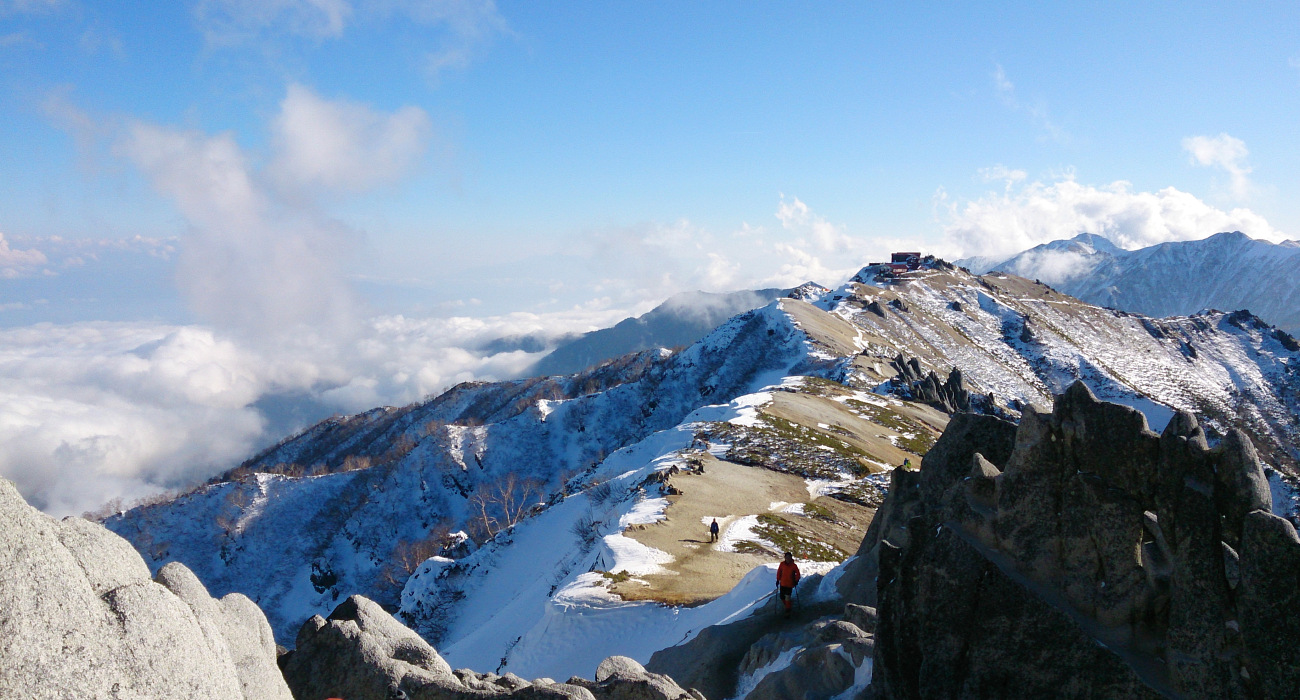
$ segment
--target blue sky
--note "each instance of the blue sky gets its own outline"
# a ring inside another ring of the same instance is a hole
[[[1238,229],[1273,241],[1299,237],[1300,9],[1291,4],[1092,3],[954,4],[699,2],[612,3],[457,0],[204,0],[168,3],[0,0],[0,369],[12,388],[0,416],[0,446],[27,445],[26,466],[0,454],[0,470],[50,511],[70,510],[113,493],[128,496],[203,478],[290,427],[263,407],[296,401],[318,413],[410,401],[464,379],[511,377],[535,357],[477,351],[488,338],[518,333],[554,335],[609,324],[680,291],[839,282],[865,263],[901,246],[957,256],[1004,254],[1087,230],[1132,247]]]
[[[193,225],[122,150],[119,130],[138,122],[214,136],[228,133],[253,163],[271,158],[272,124],[291,86],[387,115],[413,107],[427,119],[412,155],[367,186],[329,194],[317,213],[346,225],[357,244],[341,272],[388,284],[414,285],[427,309],[468,298],[491,299],[497,312],[526,289],[503,289],[521,275],[542,287],[605,267],[590,252],[627,232],[684,223],[723,238],[747,226],[782,233],[775,212],[784,195],[855,239],[911,239],[935,248],[952,222],[935,197],[946,193],[948,206],[977,200],[1003,187],[980,174],[999,166],[1024,175],[1014,186],[1072,178],[1088,187],[1128,181],[1134,193],[1175,187],[1222,211],[1246,207],[1287,237],[1300,223],[1294,196],[1300,45],[1294,8],[1283,4],[1220,8],[1175,3],[1088,7],[912,5],[901,11],[876,4],[694,3],[498,3],[401,0],[297,0],[135,4],[40,0],[7,0],[0,8],[3,125],[0,129],[0,230],[8,237],[183,237]],[[1233,175],[1219,165],[1194,163],[1183,140],[1223,134],[1243,143],[1250,190],[1233,194]],[[641,284],[618,302],[665,294],[711,279],[683,271],[674,282]],[[568,283],[572,291],[534,302],[538,309],[565,308],[603,290]],[[780,253],[744,263],[762,268],[729,279],[737,284],[775,275]],[[865,260],[822,260],[824,270],[842,271]],[[399,293],[386,308],[404,309]]]

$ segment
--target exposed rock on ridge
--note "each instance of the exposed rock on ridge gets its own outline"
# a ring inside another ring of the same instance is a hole
[[[10,481],[0,479],[0,698],[185,698],[290,700],[289,691],[277,669],[272,631],[258,606],[239,593],[214,600],[194,575],[180,563],[167,564],[152,581],[144,561],[126,541],[96,524],[75,517],[56,521],[26,504]]]
[[[961,371],[954,367],[946,380],[941,382],[933,370],[925,374],[916,358],[906,359],[901,354],[889,363],[898,373],[896,379],[915,400],[932,404],[949,413],[971,410],[971,395],[964,382]]]
[[[281,659],[285,676],[296,698],[344,697],[350,700],[467,700],[471,698],[602,700],[693,700],[703,697],[680,688],[670,677],[649,673],[632,658],[612,656],[600,664],[594,681],[575,677],[564,683],[545,678],[529,681],[514,674],[477,673],[467,669],[452,670],[435,649],[373,602],[361,596],[352,596],[334,610],[327,620],[316,615],[305,623],[299,633],[296,648]]]
[[[1016,697],[1092,697],[1283,698],[1300,686],[1300,608],[1295,583],[1300,572],[1300,541],[1290,523],[1272,515],[1269,488],[1251,443],[1235,430],[1212,450],[1193,416],[1180,412],[1160,436],[1148,430],[1143,415],[1127,407],[1097,401],[1083,384],[1076,384],[1058,398],[1052,414],[1025,411],[1009,455],[1004,444],[1011,426],[955,420],[916,473],[896,471],[893,487],[858,555],[878,554],[878,611],[873,688],[885,698]]]

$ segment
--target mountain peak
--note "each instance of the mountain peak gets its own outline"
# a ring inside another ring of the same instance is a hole
[[[1297,300],[1300,296],[1300,240],[1279,243],[1253,238],[1241,231],[1228,231],[1191,241],[1171,241],[1131,251],[1120,248],[1103,236],[1086,233],[1040,245],[1005,260],[984,265],[985,270],[995,269],[1046,282],[1066,293],[1095,304],[1156,316],[1189,315],[1203,308],[1254,309],[1270,322],[1290,332],[1300,328]]]
[[[1119,254],[1125,251],[1108,238],[1102,235],[1085,232],[1081,232],[1070,240],[1075,242],[1084,244],[1090,247],[1096,252],[1101,253]]]

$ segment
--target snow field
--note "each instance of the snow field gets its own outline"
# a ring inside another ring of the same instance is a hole
[[[626,601],[610,592],[603,572],[643,575],[661,572],[672,556],[622,535],[625,528],[661,521],[669,501],[640,492],[636,487],[654,472],[681,463],[681,452],[690,448],[699,422],[756,422],[759,407],[771,401],[770,391],[756,391],[724,405],[707,406],[693,411],[681,425],[653,434],[632,446],[614,452],[587,477],[588,484],[608,480],[613,495],[603,504],[594,503],[587,492],[575,494],[515,526],[513,530],[454,565],[428,564],[409,580],[402,594],[402,612],[418,613],[421,601],[456,595],[444,636],[435,645],[453,667],[511,671],[525,677],[591,676],[601,660],[612,654],[623,654],[644,663],[655,650],[683,642],[704,627],[745,614],[773,588],[775,564],[757,567],[726,595],[702,606],[684,608],[643,601]],[[717,548],[728,552],[757,523],[757,516],[747,516],[728,525]],[[593,548],[585,549],[571,530],[582,518],[594,518],[600,534]],[[803,564],[806,574],[829,570],[832,564]]]

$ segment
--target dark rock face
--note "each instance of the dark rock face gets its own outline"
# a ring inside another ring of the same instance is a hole
[[[879,553],[882,543],[887,540],[897,546],[906,541],[909,521],[920,514],[923,505],[941,496],[954,482],[961,481],[969,470],[972,459],[981,450],[998,463],[1005,463],[1012,451],[1016,437],[1016,425],[992,416],[959,412],[953,416],[940,440],[934,445],[923,460],[920,472],[896,469],[890,473],[889,496],[877,511],[854,558],[844,564],[845,570],[836,583],[838,591],[846,602],[864,605],[875,605],[877,601],[877,580]]]
[[[1290,523],[1272,515],[1267,481],[1249,440],[1235,432],[1212,450],[1191,414],[1178,414],[1161,436],[1148,431],[1144,417],[1132,408],[1097,401],[1083,384],[1076,384],[1059,397],[1051,415],[1027,410],[1018,429],[1005,423],[954,421],[915,474],[899,473],[858,557],[878,567],[874,692],[885,698],[1022,697],[1094,698],[1292,698],[1300,683],[1300,541]]]
[[[949,413],[971,410],[971,395],[964,383],[960,370],[954,367],[951,371],[946,381],[941,381],[933,371],[924,373],[916,357],[909,360],[900,355],[889,363],[898,373],[897,379],[915,400],[932,404]]]
[[[634,660],[624,657],[611,657],[600,664],[595,682],[575,677],[564,684],[543,678],[531,682],[512,674],[477,673],[467,669],[453,670],[429,644],[373,602],[361,596],[352,596],[333,611],[328,619],[315,616],[303,624],[297,639],[297,648],[280,657],[284,675],[296,699],[338,697],[353,700],[463,700],[489,698],[509,698],[513,700],[694,700],[699,697],[680,688],[669,677],[647,672]]]

